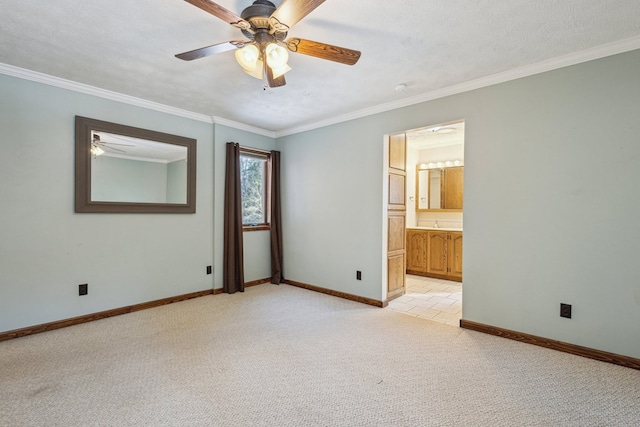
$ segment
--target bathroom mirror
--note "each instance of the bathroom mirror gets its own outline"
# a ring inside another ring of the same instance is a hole
[[[189,138],[77,116],[75,122],[75,211],[81,213],[99,212],[106,213],[195,213],[196,179],[196,140]]]
[[[444,211],[462,211],[463,187],[463,166],[458,167],[427,169],[423,169],[418,166],[416,173],[416,211],[431,211],[435,210]]]

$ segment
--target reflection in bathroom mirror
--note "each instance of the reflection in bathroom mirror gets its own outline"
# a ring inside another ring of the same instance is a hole
[[[460,166],[443,168],[429,169],[422,169],[419,164],[416,173],[416,193],[418,196],[417,210],[436,210],[461,211],[463,198],[463,179],[464,167]]]
[[[417,175],[418,209],[439,209],[443,208],[441,204],[442,178],[443,173],[441,169],[417,169]]]
[[[463,185],[464,145],[465,124],[463,120],[459,120],[412,130],[406,132],[409,161],[416,165],[415,184],[415,208],[416,212],[442,210],[462,212]]]
[[[428,209],[439,209],[443,208],[441,201],[442,175],[443,174],[442,170],[429,170],[429,204]]]
[[[429,195],[429,187],[428,183],[429,179],[429,170],[423,170],[417,169],[417,182],[418,204],[418,209],[428,209],[429,207],[428,199]]]

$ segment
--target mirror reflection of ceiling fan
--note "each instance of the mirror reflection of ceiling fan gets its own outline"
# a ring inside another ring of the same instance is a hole
[[[99,156],[108,152],[113,151],[121,153],[127,153],[123,150],[112,146],[132,147],[135,145],[102,141],[100,135],[96,133],[92,133],[91,149],[90,150],[91,154],[95,157]]]
[[[307,55],[348,65],[353,65],[359,60],[361,52],[327,44],[298,38],[286,38],[290,28],[315,9],[326,0],[284,0],[278,8],[269,0],[255,0],[252,5],[244,9],[239,17],[211,0],[184,0],[239,29],[248,40],[235,40],[209,46],[175,55],[177,58],[188,61],[211,55],[234,50],[236,59],[246,73],[260,80],[266,78],[266,86],[273,88],[286,85],[284,74],[291,70],[287,63],[289,51]]]

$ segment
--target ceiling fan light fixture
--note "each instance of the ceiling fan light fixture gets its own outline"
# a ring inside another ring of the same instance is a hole
[[[286,64],[285,65],[279,68],[272,68],[274,78],[278,78],[285,74],[292,69],[291,68],[291,67]]]
[[[240,30],[247,40],[233,40],[174,55],[179,59],[188,61],[236,49],[235,56],[244,71],[256,78],[266,75],[268,87],[280,87],[286,84],[284,74],[291,70],[287,64],[290,51],[318,58],[348,65],[354,65],[360,58],[362,52],[300,38],[287,39],[290,28],[322,4],[326,0],[279,0],[279,6],[268,0],[253,0],[253,4],[245,8],[239,16],[218,4],[213,0],[184,0]]]
[[[259,61],[260,52],[257,46],[253,44],[250,44],[236,50],[235,55],[237,61],[244,70],[250,73],[256,69]]]
[[[261,80],[263,79],[263,67],[264,69],[263,61],[258,59],[256,62],[256,65],[253,70],[250,70],[243,67],[243,69],[246,73],[255,78]]]
[[[91,147],[90,151],[92,155],[96,157],[101,155],[105,153],[101,148],[94,144],[92,144]]]
[[[289,57],[287,49],[282,46],[275,43],[268,43],[265,49],[265,53],[267,64],[273,69],[280,69],[287,65],[288,59]]]

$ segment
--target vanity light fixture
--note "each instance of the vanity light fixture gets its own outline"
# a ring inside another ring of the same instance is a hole
[[[427,164],[424,163],[419,166],[420,169],[430,169],[452,167],[462,166],[463,162],[461,160],[455,159],[457,160],[451,160],[434,162],[430,162]]]

